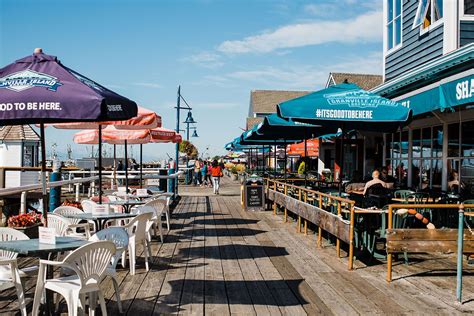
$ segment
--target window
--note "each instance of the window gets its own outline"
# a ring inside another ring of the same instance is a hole
[[[474,15],[474,0],[464,0],[464,14],[467,15]]]
[[[387,0],[387,51],[401,44],[402,32],[402,18],[401,14],[402,8],[402,0]]]
[[[443,0],[419,0],[418,8],[415,17],[413,28],[420,26],[422,30],[423,29],[427,29],[436,22],[442,19],[443,15]],[[468,1],[474,1],[470,0]]]

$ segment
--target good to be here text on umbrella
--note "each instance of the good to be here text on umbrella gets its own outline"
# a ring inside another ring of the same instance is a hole
[[[31,110],[41,110],[58,111],[62,110],[60,102],[16,102],[14,103],[0,103],[0,111],[13,111],[11,110],[19,111],[26,110],[30,111]]]
[[[320,109],[316,110],[316,118],[338,119],[372,119],[373,117],[373,111],[369,110],[335,110]]]

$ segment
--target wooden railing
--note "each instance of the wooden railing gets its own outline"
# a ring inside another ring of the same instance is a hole
[[[318,247],[321,247],[323,230],[336,237],[336,254],[340,258],[340,241],[347,242],[349,249],[348,258],[349,256],[348,268],[353,270],[354,244],[354,231],[355,211],[354,209],[355,201],[302,187],[277,180],[269,179],[265,179],[267,194],[267,198],[273,202],[273,211],[276,215],[277,205],[284,207],[284,221],[287,222],[288,211],[298,216],[297,232],[301,232],[301,223],[303,219],[304,233],[307,234],[307,225],[308,221],[314,224],[318,227]],[[327,211],[327,208],[335,208],[334,212]],[[348,219],[343,218],[348,215]]]

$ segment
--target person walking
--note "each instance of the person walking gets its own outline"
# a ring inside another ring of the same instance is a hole
[[[215,194],[219,194],[220,179],[222,176],[222,170],[217,160],[215,159],[212,163],[212,168],[211,172],[213,185],[213,193]]]
[[[207,186],[208,183],[207,180],[208,166],[206,161],[204,161],[201,170],[201,180],[202,178],[201,186]]]
[[[207,161],[208,168],[207,169],[206,178],[208,188],[213,186],[211,174],[212,170],[212,163],[209,159],[209,161]]]
[[[194,165],[194,186],[199,185],[200,185],[200,180],[199,180],[201,168],[201,164],[199,160],[197,159],[196,158]]]

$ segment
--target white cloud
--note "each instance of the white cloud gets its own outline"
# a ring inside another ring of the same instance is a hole
[[[325,65],[291,65],[276,67],[262,67],[250,70],[243,70],[231,72],[220,76],[207,76],[204,78],[206,85],[224,86],[228,86],[246,83],[251,86],[260,89],[280,89],[313,90],[324,87],[330,72],[366,73],[369,74],[381,74],[382,70],[382,56],[380,52],[372,52],[363,57],[351,55],[350,54],[345,58],[334,63]]]
[[[162,88],[162,85],[158,84],[159,83],[145,82],[135,82],[137,83],[133,83],[133,85],[138,86],[149,88],[158,89]]]
[[[232,54],[255,53],[265,53],[280,49],[322,44],[332,42],[346,43],[369,42],[374,42],[381,41],[382,37],[382,12],[379,10],[362,14],[354,18],[348,18],[344,20],[332,21],[319,21],[286,25],[273,31],[266,31],[261,34],[247,37],[241,40],[225,41],[218,46],[217,50],[223,53]]]
[[[218,54],[210,52],[202,52],[197,54],[188,57],[182,58],[181,61],[188,62],[204,67],[209,68],[215,68],[220,67],[225,64],[221,61],[221,56]]]

